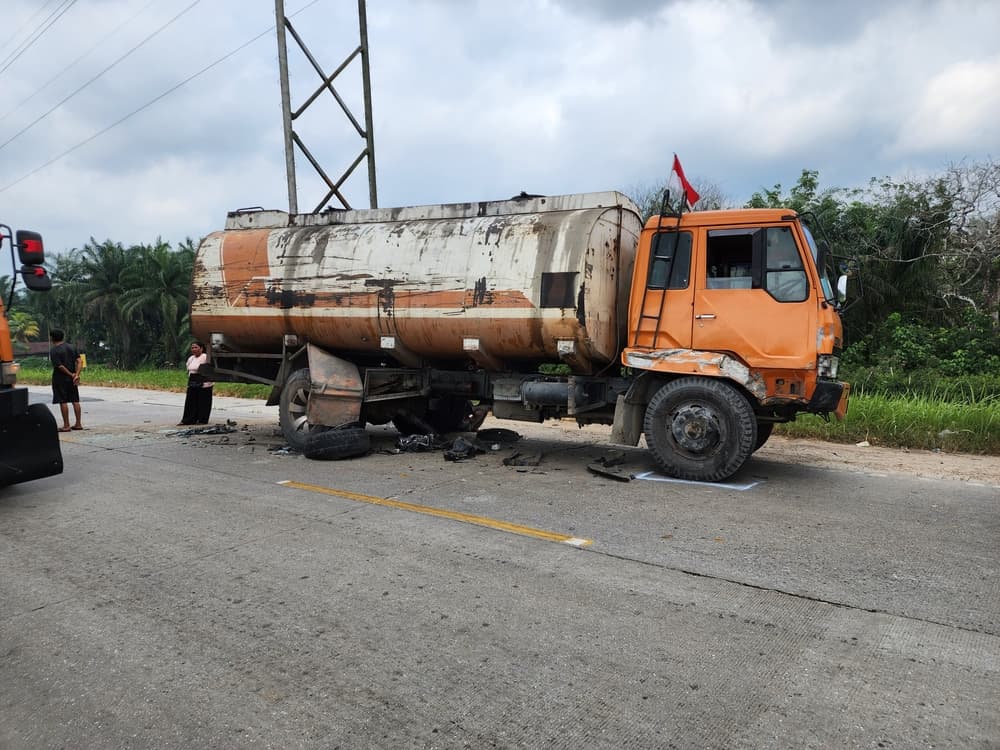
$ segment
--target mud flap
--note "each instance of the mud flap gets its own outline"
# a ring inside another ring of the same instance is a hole
[[[57,422],[48,407],[43,404],[30,405],[25,413],[0,422],[0,487],[60,474],[63,470],[63,460],[61,454]]]
[[[306,412],[309,424],[326,426],[335,428],[355,424],[359,421],[364,392],[364,388],[357,366],[349,361],[336,357],[309,343],[307,347],[311,385]]]

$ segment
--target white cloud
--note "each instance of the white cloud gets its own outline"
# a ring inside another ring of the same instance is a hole
[[[1000,121],[1000,55],[991,60],[959,62],[949,66],[928,81],[915,111],[903,122],[898,139],[889,151],[903,155],[929,151],[936,152],[948,150],[958,153],[976,143],[996,147],[1000,144],[997,135],[997,125]]]

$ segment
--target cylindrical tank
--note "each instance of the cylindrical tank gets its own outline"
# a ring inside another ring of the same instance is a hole
[[[328,211],[320,214],[291,215],[278,211],[245,211],[230,213],[226,230],[209,235],[199,247],[194,268],[191,321],[193,334],[206,341],[212,333],[222,333],[227,347],[239,352],[281,352],[283,334],[293,333],[339,356],[387,350],[387,343],[431,364],[473,358],[503,366],[564,359],[582,369],[616,361],[625,340],[627,297],[641,221],[637,207],[622,194],[610,192],[547,197],[527,196],[505,201],[389,209]]]

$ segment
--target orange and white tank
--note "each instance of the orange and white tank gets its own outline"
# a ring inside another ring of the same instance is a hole
[[[191,331],[200,339],[223,341],[231,351],[280,353],[284,334],[293,334],[346,359],[353,353],[383,353],[409,364],[472,360],[485,367],[514,368],[526,363],[564,361],[581,373],[616,361],[626,340],[627,298],[641,223],[638,207],[616,191],[558,196],[526,196],[505,201],[364,210],[338,210],[295,216],[279,211],[240,211],[229,214],[225,231],[210,234],[199,246],[193,269]]]

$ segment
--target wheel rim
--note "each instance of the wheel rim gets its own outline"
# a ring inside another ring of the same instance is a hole
[[[691,403],[683,405],[672,414],[670,420],[670,434],[677,447],[692,456],[702,456],[714,452],[722,442],[724,430],[717,413],[707,405]]]
[[[299,387],[295,390],[290,399],[288,405],[288,412],[292,429],[296,432],[309,432],[309,427],[308,418],[306,412],[308,400],[308,391],[304,388]]]

